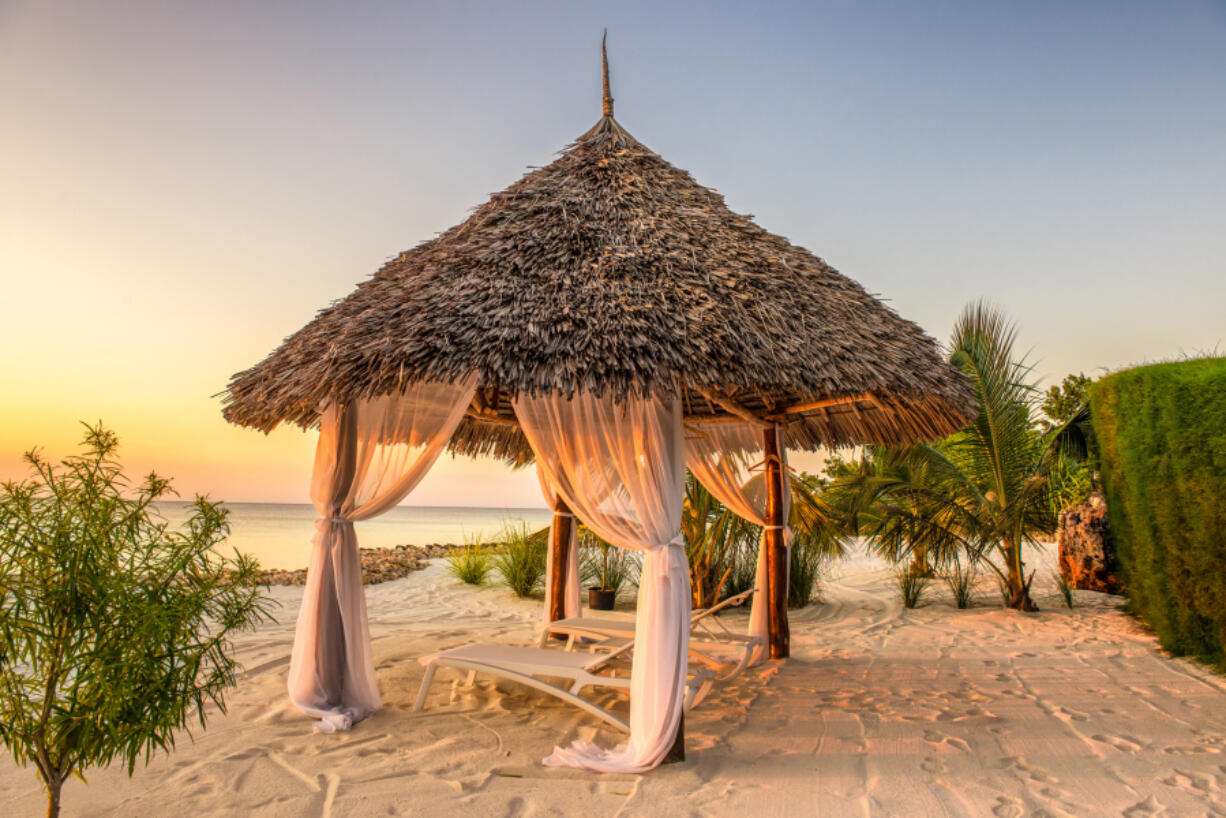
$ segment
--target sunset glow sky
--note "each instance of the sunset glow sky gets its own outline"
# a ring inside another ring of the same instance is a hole
[[[103,420],[120,434],[130,469],[173,475],[180,490],[235,501],[305,502],[315,435],[283,428],[268,436],[226,425],[216,396],[233,372],[247,367],[393,256],[459,222],[478,204],[554,154],[599,119],[599,32],[607,25],[618,119],[636,137],[726,196],[730,206],[813,251],[944,342],[964,303],[985,296],[1017,321],[1038,373],[1048,379],[1222,347],[1226,334],[1226,3],[1218,2],[1128,3],[579,3],[29,2],[0,0],[0,480],[22,476],[21,451],[38,444],[56,458],[73,450],[83,420]],[[446,460],[408,500],[415,504],[538,506],[536,479],[488,461]]]

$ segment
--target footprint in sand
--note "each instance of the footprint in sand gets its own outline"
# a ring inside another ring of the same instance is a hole
[[[1056,710],[1060,714],[1067,717],[1072,720],[1080,722],[1084,722],[1089,720],[1089,716],[1087,714],[1065,707],[1060,707]]]
[[[1007,796],[999,796],[997,799],[997,806],[993,808],[993,814],[998,818],[1022,818],[1024,811],[1023,803],[1021,800]]]
[[[1143,818],[1165,812],[1165,806],[1160,803],[1154,795],[1150,795],[1149,797],[1124,810],[1122,813],[1123,818]]]
[[[936,775],[947,773],[948,767],[939,759],[935,757],[928,757],[920,765],[921,769],[929,773]]]
[[[1204,794],[1215,792],[1219,789],[1217,782],[1213,777],[1199,772],[1175,769],[1174,775],[1161,779],[1163,784],[1199,794]]]
[[[1135,753],[1139,751],[1143,746],[1140,742],[1130,738],[1100,734],[1097,734],[1090,737],[1095,741],[1101,742],[1114,747],[1122,752]]]
[[[1174,755],[1192,755],[1219,754],[1223,751],[1217,747],[1206,745],[1173,745],[1163,749],[1163,753]]]
[[[1015,770],[1027,776],[1030,780],[1044,784],[1054,784],[1059,783],[1059,779],[1032,765],[1022,756],[1010,756],[1002,759],[1002,767]]]
[[[969,753],[970,749],[969,744],[964,740],[960,738],[944,735],[934,730],[924,730],[923,737],[925,741],[936,744],[945,744],[959,750]]]

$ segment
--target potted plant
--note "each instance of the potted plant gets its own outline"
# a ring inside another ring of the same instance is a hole
[[[597,544],[601,551],[600,576],[600,586],[588,586],[589,608],[593,610],[613,610],[620,578],[620,572],[616,563],[620,559],[620,555],[613,556],[614,563],[612,575],[610,571],[610,559],[613,546],[600,540]]]

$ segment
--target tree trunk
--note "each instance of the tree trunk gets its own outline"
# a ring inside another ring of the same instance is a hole
[[[53,781],[45,781],[47,788],[47,818],[58,818],[60,811],[60,804],[62,787],[64,779],[60,778]]]
[[[1040,610],[1029,595],[1030,587],[1034,574],[1028,581],[1024,575],[1024,566],[1021,560],[1021,549],[1016,544],[1006,543],[1004,548],[1008,570],[1007,577],[1007,585],[1009,593],[1009,608],[1027,612],[1034,612]]]

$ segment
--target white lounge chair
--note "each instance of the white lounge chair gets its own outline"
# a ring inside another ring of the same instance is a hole
[[[718,679],[725,680],[736,676],[746,668],[759,646],[764,645],[764,639],[731,632],[715,615],[729,607],[742,604],[752,596],[756,589],[751,589],[732,596],[709,608],[693,610],[691,617],[690,656],[694,659],[708,666],[726,671]],[[541,634],[539,645],[543,648],[554,634],[567,636],[566,650],[573,650],[581,639],[591,651],[607,650],[619,653],[630,648],[635,635],[635,620],[631,618],[610,618],[574,617],[538,625]]]
[[[470,685],[478,672],[515,681],[549,694],[578,707],[628,734],[629,726],[624,720],[577,694],[586,686],[607,687],[629,690],[630,678],[599,674],[612,660],[631,646],[627,644],[611,653],[597,654],[562,651],[543,648],[474,643],[447,650],[418,660],[427,668],[413,710],[423,709],[429,688],[439,666],[468,671]],[[700,669],[691,672],[686,691],[685,708],[690,709],[705,697],[715,679],[709,670]],[[549,678],[569,680],[569,687],[556,685],[544,680]]]

